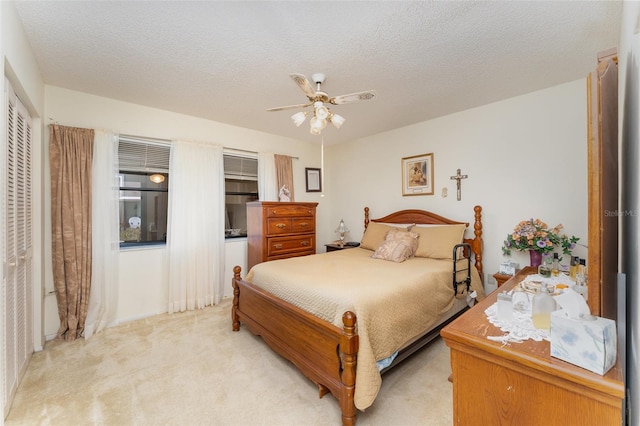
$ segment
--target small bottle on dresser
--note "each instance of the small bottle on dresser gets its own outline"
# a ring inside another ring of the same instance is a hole
[[[579,262],[579,257],[575,256],[572,256],[570,262],[570,277],[572,280],[576,280],[576,276],[578,268]]]
[[[539,329],[550,330],[550,318],[551,314],[555,309],[555,302],[553,298],[550,294],[546,283],[542,282],[539,290],[534,297],[532,303],[532,321],[535,328]]]
[[[551,275],[554,276],[559,276],[560,268],[558,253],[554,253],[553,255],[553,259],[551,271]]]
[[[576,284],[573,289],[580,294],[586,299],[587,297],[587,278],[586,259],[579,259],[579,261],[576,273]]]
[[[543,256],[543,260],[541,264],[538,268],[538,274],[544,277],[550,277],[552,268],[551,260],[546,254],[544,255]]]

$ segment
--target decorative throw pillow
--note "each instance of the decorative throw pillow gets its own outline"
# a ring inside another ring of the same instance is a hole
[[[412,232],[404,230],[404,228],[400,228],[394,229],[388,231],[386,237],[385,235],[385,240],[399,240],[404,242],[411,248],[411,252],[409,257],[413,257],[418,247],[419,243],[419,234]]]
[[[406,228],[398,228],[380,223],[374,222],[370,222],[368,225],[362,238],[360,248],[363,248],[371,250],[376,250],[377,248],[385,239],[387,232],[391,230],[398,229],[406,231]]]
[[[373,253],[371,257],[375,259],[381,259],[399,263],[404,261],[411,257],[412,249],[405,241],[398,239],[394,239],[390,240],[384,240]]]
[[[417,248],[419,235],[405,230],[401,229],[392,229],[387,232],[385,239],[376,249],[371,258],[386,260],[398,263],[402,262],[412,257]]]
[[[452,259],[453,255],[453,247],[457,244],[462,243],[464,232],[467,226],[463,224],[458,224],[454,225],[430,226],[421,227],[417,226],[411,228],[411,232],[419,234],[418,245],[415,255],[417,257],[424,257],[438,259]]]

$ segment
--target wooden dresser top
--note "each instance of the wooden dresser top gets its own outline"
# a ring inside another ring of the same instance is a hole
[[[534,267],[526,267],[491,294],[442,330],[441,334],[449,347],[467,352],[471,352],[483,358],[489,357],[494,361],[500,359],[512,366],[516,365],[520,368],[526,368],[533,375],[547,376],[570,382],[598,390],[612,397],[624,398],[624,387],[622,369],[619,353],[615,366],[603,376],[550,356],[550,343],[546,341],[538,342],[531,340],[527,340],[521,343],[511,343],[507,345],[489,340],[486,336],[501,336],[505,333],[489,322],[484,311],[496,302],[498,292],[511,290],[528,275],[537,273]]]

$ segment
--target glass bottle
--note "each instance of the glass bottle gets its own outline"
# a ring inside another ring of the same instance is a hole
[[[579,264],[579,258],[576,256],[572,256],[570,262],[570,277],[572,280],[576,280],[576,276]]]
[[[551,271],[551,275],[554,276],[559,276],[560,268],[558,253],[554,253],[553,255],[553,259]]]
[[[580,259],[577,267],[576,278],[576,284],[574,287],[575,291],[587,298],[587,278],[586,259]]]
[[[543,277],[550,277],[552,268],[551,260],[547,254],[543,255],[543,261],[539,267],[538,268],[538,274],[542,276]]]
[[[551,314],[555,309],[555,302],[549,293],[547,283],[542,282],[539,290],[534,297],[532,303],[532,320],[535,328],[539,329],[550,330]]]

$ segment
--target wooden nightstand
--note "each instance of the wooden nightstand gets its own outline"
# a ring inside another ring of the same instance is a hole
[[[325,244],[326,250],[326,252],[337,251],[356,247],[357,246],[348,245],[344,245],[342,246],[338,244],[332,243],[328,244]]]
[[[497,285],[497,287],[499,287],[514,276],[510,275],[504,275],[506,274],[495,273],[493,276],[496,281]]]

